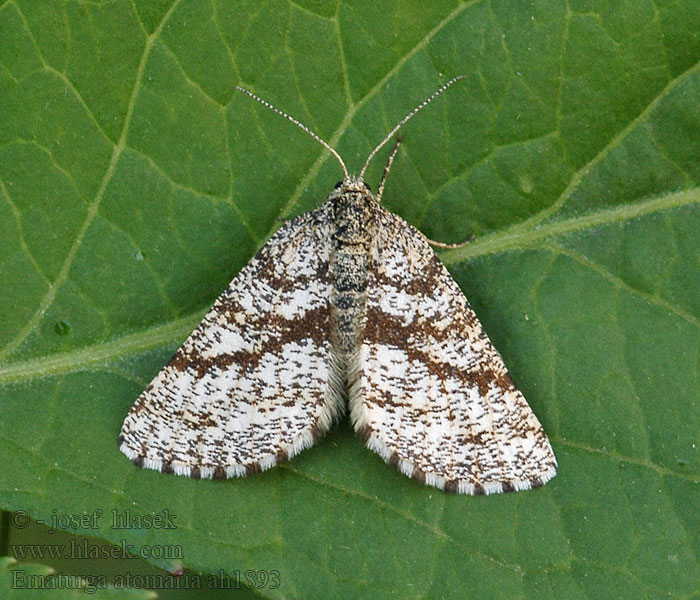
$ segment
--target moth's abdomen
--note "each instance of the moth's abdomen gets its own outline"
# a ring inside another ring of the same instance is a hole
[[[367,281],[368,248],[365,244],[349,245],[339,243],[331,256],[330,269],[332,290],[331,295],[331,303],[332,317],[331,321],[332,333],[332,344],[336,354],[344,361],[357,348],[359,336],[364,328]]]
[[[345,376],[349,358],[358,346],[359,337],[364,328],[368,262],[370,246],[374,228],[374,212],[376,205],[366,186],[360,182],[352,182],[330,197],[334,224],[333,245],[330,260],[331,298],[332,317],[331,322],[332,334],[331,343],[341,370]]]

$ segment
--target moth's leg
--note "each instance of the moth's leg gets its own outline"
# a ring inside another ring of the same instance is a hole
[[[377,192],[376,200],[379,204],[381,202],[381,198],[383,193],[386,179],[390,170],[392,164],[397,153],[401,142],[403,138],[403,136],[399,134],[396,139],[395,144],[389,157],[381,178]]]
[[[475,234],[471,234],[465,241],[458,243],[445,243],[436,241],[426,238],[429,243],[434,246],[441,248],[455,249],[463,247],[469,244],[475,238]]]

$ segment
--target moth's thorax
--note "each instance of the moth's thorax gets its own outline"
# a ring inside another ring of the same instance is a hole
[[[376,202],[368,186],[361,179],[349,178],[339,184],[329,197],[332,206],[334,223],[336,227],[334,237],[340,244],[367,244],[371,238],[372,232],[372,218],[376,211]]]

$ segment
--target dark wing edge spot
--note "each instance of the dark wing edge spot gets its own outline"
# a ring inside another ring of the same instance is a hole
[[[455,479],[447,480],[434,473],[429,473],[410,463],[401,459],[399,455],[385,446],[381,451],[371,447],[372,442],[376,442],[376,437],[373,437],[374,431],[366,424],[357,429],[356,433],[369,448],[377,453],[390,467],[397,469],[403,473],[410,473],[411,478],[429,487],[433,487],[449,493],[478,496],[534,489],[542,487],[557,474],[558,469],[556,463],[539,476],[529,479],[475,483],[465,480]],[[406,468],[410,464],[410,469]]]

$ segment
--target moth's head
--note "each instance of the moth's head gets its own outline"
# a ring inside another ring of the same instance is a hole
[[[355,176],[349,176],[335,184],[331,197],[336,198],[343,197],[349,200],[359,201],[364,200],[372,200],[373,198],[370,187],[363,179]]]

